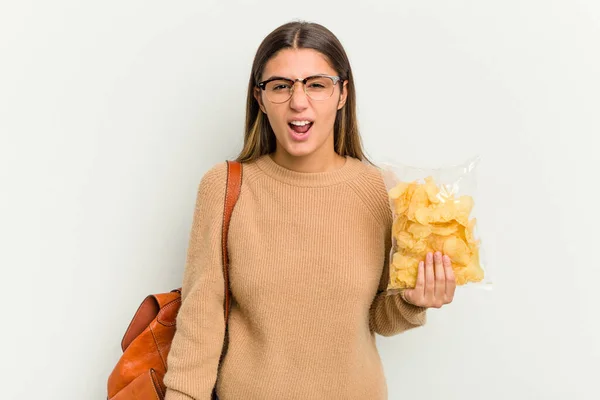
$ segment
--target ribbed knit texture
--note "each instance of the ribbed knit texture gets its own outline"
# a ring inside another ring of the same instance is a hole
[[[182,293],[183,301],[177,319],[177,330],[167,362],[168,370],[164,380],[168,388],[166,400],[209,400],[215,383],[220,400],[366,400],[387,400],[387,387],[374,333],[389,336],[426,323],[426,309],[407,304],[397,295],[386,296],[392,218],[382,177],[376,168],[349,157],[343,167],[332,172],[316,173],[300,173],[280,167],[267,155],[254,162],[244,165],[241,194],[232,216],[229,235],[230,275],[232,306],[228,326],[227,350],[221,365],[219,361],[224,342],[224,286],[221,257],[221,230],[226,177],[226,163],[219,164],[206,173],[200,184],[185,269]]]

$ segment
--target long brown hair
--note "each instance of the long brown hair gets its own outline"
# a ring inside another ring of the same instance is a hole
[[[276,148],[276,141],[274,133],[268,120],[261,110],[257,101],[254,96],[254,91],[262,75],[267,62],[281,50],[289,48],[296,49],[300,48],[313,49],[323,54],[329,60],[330,64],[343,81],[348,79],[346,104],[337,113],[334,125],[334,149],[340,156],[349,156],[369,162],[364,152],[358,126],[356,112],[356,94],[351,66],[343,46],[333,33],[320,24],[302,21],[285,23],[267,35],[260,45],[255,56],[248,85],[246,116],[243,148],[237,158],[238,162],[251,162],[266,154],[274,152]]]

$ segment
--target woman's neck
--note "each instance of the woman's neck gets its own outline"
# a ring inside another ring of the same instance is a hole
[[[332,151],[330,152],[315,152],[305,156],[297,157],[278,149],[274,153],[270,155],[274,162],[287,169],[297,172],[309,173],[328,172],[336,170],[342,167],[346,161],[345,157],[343,157]]]

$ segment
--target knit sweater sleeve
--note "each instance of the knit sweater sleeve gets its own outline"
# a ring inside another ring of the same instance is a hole
[[[426,324],[426,308],[415,306],[404,301],[399,294],[387,294],[387,288],[389,281],[389,256],[391,248],[391,242],[392,214],[384,181],[380,171],[374,167],[370,167],[369,171],[351,185],[379,223],[381,227],[382,240],[385,244],[384,266],[377,293],[371,305],[369,316],[369,323],[371,330],[383,336],[392,336],[413,328]]]
[[[226,165],[222,163],[214,167],[204,175],[200,183],[197,195],[182,284],[182,302],[177,317],[177,329],[167,359],[167,371],[163,381],[167,389],[165,400],[209,400],[217,378],[217,371],[224,340],[225,329],[224,316],[224,279],[222,271],[221,236],[226,179]]]
[[[378,292],[371,306],[369,318],[369,323],[372,331],[383,336],[392,336],[413,328],[421,326],[426,323],[426,315],[427,309],[422,307],[412,305],[403,300],[400,294],[387,294],[387,287],[389,280],[389,254],[391,239],[386,239],[386,254],[384,266]]]

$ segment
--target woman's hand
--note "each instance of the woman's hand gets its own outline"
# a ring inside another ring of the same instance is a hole
[[[440,308],[444,305],[452,302],[455,293],[456,283],[450,259],[447,255],[442,255],[439,251],[434,254],[430,253],[426,254],[426,260],[419,262],[417,280],[415,288],[407,289],[401,292],[402,298],[407,302],[417,306],[429,308]]]

